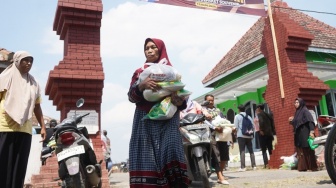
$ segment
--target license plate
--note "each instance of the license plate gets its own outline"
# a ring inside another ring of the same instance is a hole
[[[85,153],[84,147],[83,145],[79,145],[79,146],[68,148],[57,154],[57,157],[58,161],[62,161],[62,160],[71,156],[77,155],[80,154]]]

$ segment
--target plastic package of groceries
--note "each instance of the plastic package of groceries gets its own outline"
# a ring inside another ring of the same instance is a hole
[[[280,164],[280,169],[286,169],[291,170],[297,166],[298,161],[297,156],[296,158],[297,153],[292,154],[294,155],[288,156],[283,156],[279,158],[281,159],[285,162],[281,165]]]
[[[217,141],[232,141],[232,128],[230,127],[223,127],[223,132],[221,133],[216,132],[215,139]]]
[[[161,82],[166,81],[176,81],[181,80],[181,76],[174,67],[164,64],[154,63],[148,67],[139,75],[139,79],[138,81],[140,82],[144,80],[148,77],[152,78],[153,80]]]
[[[143,93],[144,98],[148,101],[152,102],[156,102],[159,101],[165,97],[171,94],[171,91],[165,89],[161,89],[157,91],[154,91],[149,89],[145,89]]]
[[[184,88],[185,84],[184,84],[180,81],[169,81],[171,82],[166,81],[164,82],[157,82],[157,84],[161,86],[161,88],[171,91],[178,91]]]
[[[166,97],[166,98],[161,101],[161,102],[154,105],[149,112],[143,119],[160,120],[164,120],[171,119],[177,110],[177,107],[171,103],[171,97]]]
[[[164,97],[168,96],[173,92],[178,92],[177,95],[181,97],[181,96],[186,97],[188,96],[192,93],[183,89],[185,85],[185,84],[181,82],[181,76],[177,71],[176,69],[171,66],[167,65],[167,61],[164,57],[160,62],[156,63],[147,63],[145,64],[150,66],[146,68],[143,67],[143,71],[139,76],[138,83],[139,83],[149,77],[156,81],[158,85],[162,88],[158,91],[154,91],[147,89],[143,92],[144,97],[147,101],[154,102],[162,100]]]
[[[185,97],[185,98],[189,97],[192,93],[192,92],[185,89],[180,89],[182,90],[177,91],[177,95],[180,97]]]

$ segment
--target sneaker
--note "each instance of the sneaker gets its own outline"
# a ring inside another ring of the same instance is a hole
[[[246,168],[242,168],[238,169],[238,172],[245,172],[246,170]]]
[[[257,170],[257,167],[253,167],[253,171]]]

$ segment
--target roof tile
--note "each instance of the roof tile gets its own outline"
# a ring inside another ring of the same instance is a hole
[[[219,62],[208,74],[203,80],[202,83],[208,85],[207,83],[224,73],[235,67],[243,64],[249,60],[261,54],[260,47],[262,38],[262,34],[265,22],[265,17],[261,17],[243,36],[235,45]],[[336,49],[336,29],[331,26],[297,10],[295,10],[287,6],[288,5],[284,2],[275,1],[277,2],[272,3],[273,9],[275,13],[280,11],[288,14],[290,18],[300,25],[304,27],[304,29],[310,32],[314,37],[310,46],[313,47],[329,49]]]

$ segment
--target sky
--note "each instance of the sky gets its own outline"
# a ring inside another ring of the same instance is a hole
[[[107,130],[111,141],[112,161],[117,162],[125,161],[128,157],[128,149],[132,126],[135,104],[128,102],[127,93],[133,72],[145,62],[143,47],[145,39],[149,37],[162,39],[165,43],[170,61],[182,76],[182,82],[186,84],[185,88],[193,92],[191,97],[195,98],[209,92],[212,88],[205,88],[201,82],[204,78],[221,59],[259,18],[258,16],[246,15],[174,6],[144,2],[137,0],[103,0],[103,15],[101,31],[101,54],[105,77],[104,83],[103,98],[101,106],[101,128]],[[57,4],[57,0],[11,0],[1,5],[6,5],[0,12],[1,21],[0,32],[0,48],[5,48],[11,51],[26,50],[34,56],[33,68],[30,72],[39,82],[42,89],[42,109],[44,115],[59,119],[60,113],[45,94],[45,88],[49,73],[63,58],[63,42],[52,28]],[[287,0],[288,5],[293,8],[323,12],[335,13],[334,8],[336,4],[336,0]],[[336,15],[304,12],[309,15],[336,28]]]

